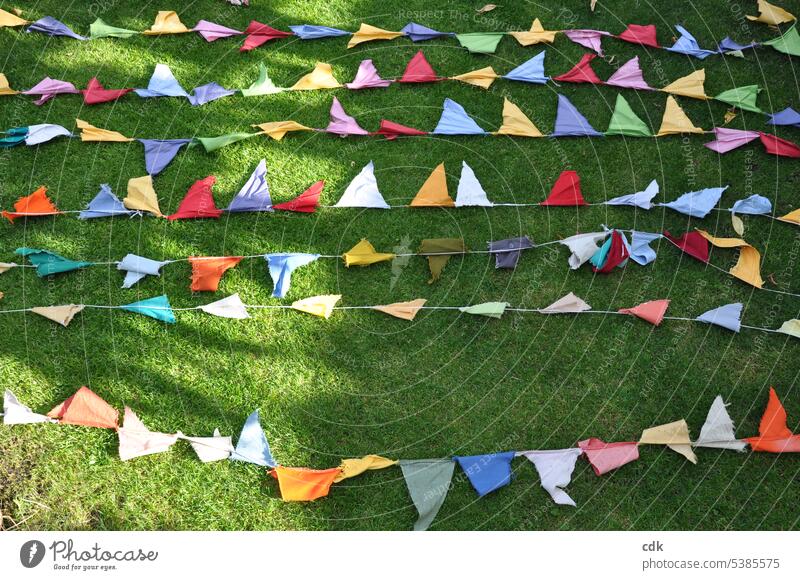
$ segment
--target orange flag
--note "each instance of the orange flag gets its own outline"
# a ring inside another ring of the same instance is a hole
[[[779,218],[777,218],[779,221],[783,221],[789,223],[800,224],[800,209],[795,209],[789,213]]]
[[[331,486],[342,470],[338,467],[324,470],[316,470],[304,468],[293,468],[277,466],[271,473],[278,481],[283,501],[311,501],[328,495]]]
[[[30,195],[20,198],[14,205],[14,212],[2,211],[2,216],[6,218],[13,223],[14,219],[25,216],[32,217],[62,214],[51,201],[47,195],[47,188],[42,186]]]
[[[449,195],[447,187],[444,163],[440,163],[434,170],[420,189],[410,204],[411,207],[452,207],[455,205],[454,201]]]
[[[54,419],[58,419],[60,423],[92,427],[118,429],[118,411],[112,407],[87,387],[83,385],[76,393],[50,411],[47,416]]]
[[[189,257],[189,261],[192,267],[192,275],[191,290],[194,292],[205,291],[209,291],[213,292],[217,291],[220,280],[223,274],[229,269],[234,267],[242,260],[242,256],[230,256],[228,257]]]
[[[619,312],[632,315],[640,318],[654,325],[658,326],[662,321],[670,303],[669,299],[662,299],[643,303],[631,308],[625,308],[619,309]]]
[[[394,303],[386,305],[382,305],[374,306],[373,309],[401,319],[410,321],[413,320],[419,311],[427,301],[424,299],[416,299],[411,301]]]
[[[767,406],[762,417],[759,427],[759,436],[744,439],[751,447],[753,451],[759,451],[775,453],[788,452],[800,452],[800,435],[793,434],[787,427],[787,414],[774,389],[771,387]]]

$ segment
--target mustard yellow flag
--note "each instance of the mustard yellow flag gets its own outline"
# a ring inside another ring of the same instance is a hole
[[[312,131],[312,129],[296,122],[291,120],[287,121],[281,121],[264,123],[251,126],[260,128],[262,133],[267,135],[275,140],[281,140],[288,132],[301,131]]]
[[[745,15],[748,20],[761,22],[770,25],[775,25],[791,22],[797,19],[795,16],[782,8],[771,4],[763,0],[758,0],[758,4],[759,15],[755,16]]]
[[[334,478],[333,482],[337,483],[346,479],[357,476],[368,470],[373,470],[384,469],[392,466],[398,464],[398,460],[393,460],[377,455],[367,455],[360,458],[343,459],[339,468],[342,471]]]
[[[404,302],[399,302],[386,305],[382,305],[374,306],[373,309],[401,319],[410,321],[413,320],[419,311],[427,301],[424,299],[415,299],[415,300]]]
[[[422,186],[410,204],[411,207],[452,207],[455,205],[454,201],[449,195],[446,180],[445,168],[442,162],[433,171]]]
[[[289,90],[299,91],[302,90],[310,90],[338,88],[342,86],[334,77],[332,73],[332,69],[331,65],[327,63],[317,62],[313,71],[300,78]]]
[[[783,221],[788,223],[792,223],[800,225],[800,209],[796,209],[785,215],[777,219],[780,221]]]
[[[192,32],[181,21],[176,12],[172,11],[159,11],[152,26],[141,33],[145,35],[159,35],[178,34]]]
[[[349,49],[361,43],[377,40],[390,40],[403,35],[402,32],[389,31],[366,24],[362,23],[358,31],[352,35],[347,47]]]
[[[80,119],[76,119],[77,126],[81,131],[80,136],[82,141],[87,142],[130,142],[134,140],[125,136],[118,132],[98,128]]]
[[[488,66],[483,68],[452,77],[449,77],[453,80],[458,80],[465,83],[481,87],[487,90],[498,76],[492,67]]]
[[[368,240],[363,239],[342,256],[345,261],[346,267],[355,266],[365,266],[384,261],[389,261],[395,258],[395,254],[391,253],[378,253]]]
[[[740,252],[738,262],[730,269],[730,274],[739,279],[758,288],[763,287],[763,280],[760,273],[760,253],[753,247],[744,240],[739,238],[721,238],[715,237],[703,230],[696,230],[714,246],[720,248],[739,248]]]
[[[0,95],[11,95],[18,94],[19,91],[12,89],[9,84],[8,80],[5,74],[0,73]]]
[[[640,439],[639,444],[658,444],[667,445],[669,448],[685,457],[693,463],[697,464],[697,458],[692,450],[691,441],[689,435],[688,425],[685,420],[681,419],[672,423],[650,428],[644,430]]]
[[[127,196],[122,200],[125,207],[128,209],[147,212],[158,217],[164,217],[160,210],[157,196],[153,188],[152,176],[147,175],[136,178],[132,178],[128,181],[127,192]]]
[[[43,307],[35,307],[31,308],[31,311],[37,314],[55,322],[65,327],[67,327],[75,315],[84,309],[83,305],[70,304],[66,305]]]
[[[695,126],[675,100],[671,95],[667,97],[666,106],[660,129],[656,136],[662,136],[674,134],[693,133],[704,133],[703,129]]]
[[[328,319],[332,314],[335,306],[341,298],[341,295],[320,295],[299,300],[292,303],[291,307],[296,310]]]
[[[540,43],[552,43],[554,42],[557,31],[546,31],[537,17],[533,22],[530,31],[524,32],[525,31],[508,32],[523,46],[527,46]]]
[[[683,96],[696,99],[707,100],[712,98],[705,94],[704,88],[705,74],[704,69],[700,69],[684,77],[678,79],[661,89],[662,92],[666,92],[675,95]]]
[[[29,23],[29,21],[21,18],[14,14],[10,12],[0,9],[0,28],[5,27],[15,27],[24,25]]]
[[[526,137],[542,137],[543,135],[535,125],[522,111],[519,107],[506,98],[504,98],[503,115],[503,122],[501,127],[497,130],[495,134],[502,135],[510,135]]]

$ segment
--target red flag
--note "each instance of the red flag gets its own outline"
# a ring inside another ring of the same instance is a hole
[[[81,91],[83,98],[85,104],[90,105],[113,101],[128,93],[134,89],[105,89],[95,76],[87,83],[87,88]]]
[[[209,291],[213,292],[217,291],[220,280],[223,274],[229,269],[234,267],[242,260],[242,256],[214,257],[196,257],[192,256],[188,260],[192,267],[192,280],[190,288],[193,292],[204,291]]]
[[[666,230],[663,231],[664,236],[684,252],[697,259],[708,264],[709,256],[709,241],[697,231],[687,232],[679,238],[674,237]]]
[[[112,407],[87,387],[82,386],[76,393],[50,411],[47,416],[54,419],[58,419],[60,423],[93,427],[117,429],[118,425],[118,411]]]
[[[661,48],[657,41],[656,30],[655,25],[641,25],[631,24],[616,38],[632,43],[655,48]]]
[[[787,452],[800,452],[800,435],[793,434],[787,427],[787,414],[774,389],[771,386],[768,404],[760,421],[758,437],[745,438],[753,451],[759,451],[776,453]]]
[[[388,140],[392,140],[399,136],[416,136],[425,135],[428,133],[407,126],[383,119],[380,121],[380,127],[376,134],[384,135]]]
[[[591,67],[591,63],[598,55],[587,53],[581,59],[571,70],[564,74],[552,79],[556,81],[576,83],[582,83],[603,84],[603,82],[596,74]]]
[[[324,181],[320,180],[311,186],[301,194],[292,200],[280,204],[272,205],[273,209],[278,210],[290,211],[308,213],[314,213],[319,203],[319,199],[324,186]]]
[[[628,259],[629,253],[621,234],[615,230],[611,233],[611,245],[604,264],[599,268],[593,266],[593,272],[608,273]]]
[[[563,171],[553,186],[550,194],[546,200],[540,203],[540,205],[547,206],[581,206],[588,205],[582,195],[580,185],[580,179],[577,173],[572,169],[567,171]]]
[[[440,80],[426,59],[421,49],[412,58],[407,65],[403,75],[398,81],[402,83],[417,83],[434,82]]]
[[[15,218],[22,217],[35,217],[60,214],[63,212],[59,211],[47,195],[47,188],[42,186],[30,195],[22,197],[14,203],[14,212],[2,211],[2,216],[6,218],[13,223]]]
[[[212,187],[216,180],[215,176],[209,176],[201,180],[196,181],[189,189],[186,195],[180,204],[177,211],[166,218],[172,221],[179,219],[219,218],[223,211],[216,208],[212,192]]]
[[[245,31],[246,37],[240,51],[243,52],[252,50],[271,40],[293,36],[292,32],[281,31],[253,20],[250,23]]]
[[[618,310],[622,313],[633,315],[654,325],[658,326],[662,321],[670,303],[668,299],[657,300],[645,302],[631,308],[624,308]]]
[[[793,143],[771,134],[759,133],[761,141],[767,152],[771,154],[793,158],[800,158],[800,147]]]

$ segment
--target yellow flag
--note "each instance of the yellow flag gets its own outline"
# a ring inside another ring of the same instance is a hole
[[[10,12],[0,9],[0,28],[5,27],[15,27],[24,25],[29,23],[29,21],[25,20]]]
[[[251,126],[260,128],[262,133],[267,135],[275,140],[281,140],[288,132],[301,131],[312,131],[313,129],[300,124],[294,121],[288,120],[290,121],[281,121],[264,123]]]
[[[118,132],[98,128],[80,119],[76,119],[77,126],[81,131],[81,141],[88,142],[129,142],[135,140],[125,136]]]
[[[510,135],[528,137],[542,137],[543,135],[539,129],[534,124],[522,111],[519,107],[506,98],[504,98],[503,115],[503,124],[495,134],[502,135]]]
[[[347,47],[349,49],[361,43],[376,40],[390,40],[403,35],[403,33],[386,30],[362,23],[358,31],[352,35]]]
[[[335,306],[341,298],[341,295],[320,295],[299,300],[292,303],[291,307],[296,310],[328,319],[332,314]]]
[[[334,77],[332,73],[332,69],[331,65],[327,63],[317,62],[313,71],[299,79],[289,90],[306,90],[327,89],[338,88],[342,86]]]
[[[696,127],[671,95],[667,97],[666,106],[660,129],[656,136],[689,133],[704,133],[703,129]]]
[[[745,15],[748,20],[761,22],[770,25],[776,25],[790,22],[797,19],[794,15],[779,7],[771,4],[763,0],[758,0],[758,5],[759,15],[755,16]]]
[[[141,177],[129,179],[127,190],[127,196],[122,200],[125,207],[128,209],[147,212],[159,217],[164,217],[160,210],[157,196],[153,188],[152,176],[147,175]]]
[[[365,266],[384,261],[389,261],[395,258],[395,254],[391,253],[378,253],[368,240],[363,239],[343,255],[347,268],[354,265],[361,266]]]
[[[31,308],[31,311],[57,323],[65,327],[67,327],[75,315],[84,309],[84,305],[69,304],[65,305],[44,307],[35,307]]]
[[[800,209],[796,209],[785,215],[777,219],[780,221],[788,222],[789,223],[800,224]]]
[[[490,87],[498,75],[491,66],[455,76],[449,78],[453,80],[457,80],[486,89]]]
[[[336,483],[359,475],[368,470],[375,470],[387,468],[392,466],[398,464],[398,460],[391,460],[381,456],[375,455],[367,455],[361,458],[343,459],[340,466],[341,472],[332,480]]]
[[[760,253],[753,247],[744,240],[739,238],[722,238],[714,237],[704,230],[698,229],[697,231],[713,245],[720,248],[740,248],[739,258],[735,266],[729,271],[731,275],[741,280],[758,288],[763,287],[763,280],[760,273]]]
[[[530,31],[525,32],[521,31],[513,32],[509,33],[523,46],[527,46],[540,43],[552,43],[554,42],[557,31],[546,31],[537,17],[533,22]]]
[[[704,100],[711,99],[705,93],[704,89],[705,73],[704,69],[700,69],[684,77],[678,79],[661,89],[661,91],[675,95]]]
[[[12,95],[20,93],[16,90],[15,90],[10,87],[9,83],[5,74],[0,73],[0,95]]]
[[[434,170],[420,189],[410,204],[411,207],[452,207],[455,205],[453,200],[449,195],[446,180],[445,168],[442,162]]]
[[[786,320],[782,325],[777,331],[778,332],[800,338],[800,320],[794,319]]]
[[[419,311],[427,301],[424,299],[416,299],[411,301],[394,303],[386,305],[382,305],[374,306],[373,309],[401,319],[410,321],[413,320]]]
[[[178,15],[173,11],[159,11],[152,26],[141,33],[145,35],[158,35],[177,34],[191,32],[181,21]]]
[[[661,444],[666,445],[671,449],[682,455],[693,463],[697,464],[697,459],[692,449],[689,434],[688,426],[685,420],[681,419],[672,423],[646,429],[643,432],[639,442],[641,444]]]

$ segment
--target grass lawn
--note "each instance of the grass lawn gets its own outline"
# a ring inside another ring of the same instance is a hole
[[[785,336],[667,321],[659,329],[629,317],[507,315],[499,321],[440,311],[423,311],[412,324],[369,311],[338,312],[328,321],[288,311],[260,311],[242,323],[183,311],[172,327],[128,312],[86,310],[66,329],[30,313],[0,316],[0,382],[36,411],[45,412],[85,383],[118,409],[129,404],[151,429],[209,436],[215,427],[236,437],[247,415],[257,407],[277,461],[290,466],[333,467],[343,458],[372,453],[408,459],[573,446],[579,439],[635,440],[645,428],[685,417],[696,437],[715,394],[723,394],[741,437],[755,435],[770,384],[776,387],[796,428],[800,419],[798,343]],[[541,201],[563,169],[577,169],[590,203],[641,190],[655,177],[662,186],[662,202],[694,189],[729,184],[721,208],[756,192],[770,198],[779,216],[799,206],[800,161],[767,156],[758,141],[722,157],[701,146],[706,136],[658,139],[522,139],[491,137],[342,140],[327,134],[298,133],[278,142],[259,136],[207,155],[200,147],[182,152],[154,182],[164,211],[171,214],[193,181],[215,174],[217,205],[224,208],[262,157],[267,161],[273,200],[286,201],[320,178],[326,181],[322,203],[333,204],[363,165],[374,159],[380,187],[389,204],[407,203],[436,164],[444,161],[454,194],[462,159],[468,161],[494,202]],[[202,464],[184,442],[166,453],[122,463],[117,456],[117,437],[108,430],[35,425],[0,429],[0,507],[6,528],[19,521],[25,529],[409,529],[417,516],[398,468],[370,473],[335,486],[329,497],[310,504],[284,504],[275,482],[260,467],[231,462]],[[524,234],[539,243],[609,226],[678,233],[699,226],[721,235],[734,235],[727,212],[715,212],[700,222],[659,207],[647,212],[599,205],[587,208],[519,208],[373,211],[322,210],[315,214],[241,214],[216,220],[113,219],[82,221],[66,216],[0,225],[0,261],[15,261],[15,247],[47,248],[73,258],[114,261],[131,252],[159,260],[191,255],[246,255],[280,251],[344,252],[365,236],[381,251],[415,250],[423,237],[464,237],[469,248]],[[479,500],[460,471],[433,529],[797,529],[800,525],[800,464],[797,457],[700,449],[696,466],[662,447],[645,447],[639,461],[601,479],[580,459],[568,490],[578,509],[553,505],[528,461],[515,460],[513,484]],[[571,290],[598,309],[615,309],[658,298],[671,298],[670,315],[691,316],[732,301],[745,303],[744,324],[774,328],[799,314],[800,299],[755,290],[661,243],[655,263],[594,276],[590,268],[569,271],[566,247],[550,246],[524,253],[516,271],[496,271],[488,256],[453,257],[439,282],[429,286],[426,262],[416,257],[393,272],[389,264],[346,270],[342,261],[322,260],[296,273],[286,302],[314,294],[341,293],[346,306],[426,298],[431,305],[461,305],[501,299],[518,306],[543,307]],[[384,77],[396,77],[420,47],[439,74],[449,76],[490,65],[502,74],[541,51],[504,37],[495,55],[470,55],[451,38],[415,45],[406,40],[368,43],[346,51],[347,38],[272,42],[249,53],[239,53],[240,37],[208,44],[195,34],[84,42],[0,29],[0,68],[16,88],[29,88],[47,75],[82,87],[95,75],[109,88],[145,86],[156,63],[167,63],[186,89],[213,81],[235,89],[250,85],[263,61],[276,84],[288,87],[320,61],[332,63],[336,78],[349,82],[362,59],[371,58]],[[488,91],[455,82],[362,91],[312,91],[251,98],[235,96],[195,108],[182,99],[140,99],[131,94],[114,103],[84,108],[78,96],[60,96],[40,108],[24,95],[0,100],[0,128],[50,122],[73,128],[75,118],[145,139],[209,136],[248,129],[251,123],[288,119],[325,127],[333,94],[370,131],[384,118],[431,131],[447,96],[462,104],[486,129],[499,127],[504,95],[522,107],[545,133],[552,131],[557,91],[569,97],[598,130],[605,130],[619,89],[586,85],[529,85],[500,80]],[[590,13],[587,0],[550,3],[509,2],[484,16],[474,12],[483,2],[261,1],[240,9],[221,1],[93,3],[42,1],[32,4],[29,19],[51,14],[84,34],[96,16],[115,26],[143,30],[159,10],[177,9],[189,28],[202,18],[243,30],[252,18],[285,30],[289,24],[314,23],[355,30],[362,21],[396,31],[412,20],[440,30],[527,30],[536,16],[550,29],[591,28],[621,33],[627,23],[657,24],[660,42],[670,46],[673,24],[682,23],[708,49],[729,33],[739,42],[777,36],[768,26],[743,20],[756,4],[744,1],[740,12],[710,0],[664,3],[607,0]],[[21,268],[0,276],[3,309],[65,303],[122,304],[166,293],[175,307],[195,306],[238,292],[247,304],[270,304],[272,285],[262,260],[247,260],[226,274],[215,295],[192,295],[188,264],[173,265],[126,291],[114,266],[96,267],[44,280]],[[63,139],[40,146],[0,150],[0,199],[3,209],[44,183],[61,209],[81,209],[105,182],[122,198],[127,180],[145,174],[141,144],[95,144]],[[659,86],[705,67],[707,94],[754,83],[764,87],[759,103],[767,112],[798,105],[798,78],[791,59],[768,48],[748,52],[745,59],[713,56],[704,61],[607,39],[594,67],[602,79],[637,54],[649,84]],[[745,237],[762,252],[767,287],[800,291],[800,235],[791,224],[747,217]],[[561,35],[547,49],[546,72],[553,77],[568,70],[586,51]],[[724,124],[725,104],[678,98],[692,121],[707,129]],[[635,111],[655,130],[661,121],[665,94],[623,91]],[[729,127],[764,130],[764,116],[741,111]],[[714,252],[712,263],[730,268],[735,252]],[[776,133],[797,143],[800,132],[791,128]],[[797,1],[779,4],[798,15]],[[24,3],[0,1],[3,10]]]

